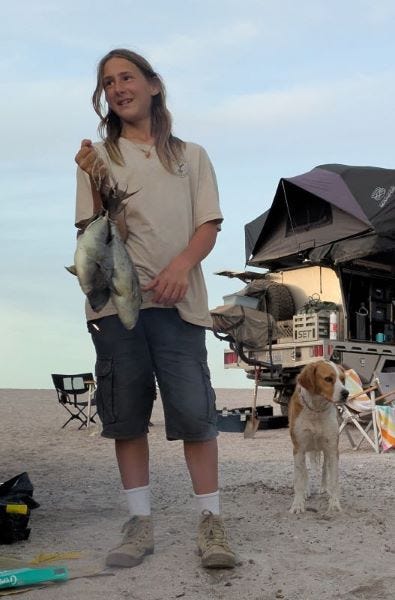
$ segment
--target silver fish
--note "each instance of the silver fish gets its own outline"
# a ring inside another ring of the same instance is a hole
[[[110,227],[112,239],[109,244],[111,258],[111,262],[113,267],[111,282],[111,298],[117,310],[119,318],[127,329],[131,329],[134,327],[138,317],[141,303],[141,293],[138,275],[135,267],[129,255],[121,238],[117,227],[114,222],[110,222]]]
[[[95,312],[99,312],[111,298],[117,310],[119,318],[127,329],[132,329],[137,320],[141,303],[141,292],[137,272],[121,238],[115,220],[116,215],[122,210],[124,200],[133,195],[119,189],[117,185],[110,186],[106,183],[100,187],[103,209],[99,214],[95,215],[85,223],[84,231],[78,236],[76,249],[74,257],[75,264],[65,269],[77,276],[81,288],[87,297],[92,308]]]
[[[74,256],[74,266],[65,268],[77,276],[82,290],[87,296],[95,287],[95,282],[98,275],[99,264],[106,263],[108,252],[108,244],[110,239],[109,220],[108,213],[96,215],[94,219],[89,222],[83,233],[78,236],[76,250]]]

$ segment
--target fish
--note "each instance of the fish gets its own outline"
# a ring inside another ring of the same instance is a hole
[[[117,183],[112,185],[106,180],[98,185],[103,205],[103,209],[84,223],[84,231],[78,235],[73,265],[66,267],[67,271],[76,276],[82,290],[86,296],[90,305],[95,312],[99,312],[107,303],[111,297],[119,317],[126,329],[131,330],[135,325],[138,317],[141,304],[141,290],[137,271],[127,251],[116,224],[116,216],[123,209],[125,200],[134,194],[120,189]]]
[[[111,240],[109,246],[112,266],[111,289],[111,298],[117,310],[118,315],[121,321],[128,330],[132,329],[135,325],[138,317],[141,304],[141,292],[137,270],[127,251],[115,223],[110,221]]]
[[[77,275],[82,290],[87,296],[95,287],[95,280],[98,274],[99,266],[101,262],[103,266],[107,266],[109,234],[109,215],[105,213],[103,215],[99,214],[85,226],[84,233],[79,235],[77,239],[77,245],[74,257],[74,265],[66,268],[71,273]]]

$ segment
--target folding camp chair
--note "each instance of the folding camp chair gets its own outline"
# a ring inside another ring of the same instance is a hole
[[[95,423],[96,409],[95,393],[96,385],[92,373],[85,373],[81,374],[51,374],[52,378],[57,394],[59,403],[69,412],[69,419],[63,424],[62,428],[66,427],[72,420],[76,419],[80,421],[79,430],[83,427],[89,427],[91,422]]]
[[[344,430],[354,450],[358,450],[364,440],[373,448],[379,454],[382,440],[379,420],[377,415],[378,403],[387,403],[392,401],[386,399],[394,394],[394,390],[380,395],[379,380],[375,379],[373,384],[368,387],[364,387],[358,374],[352,368],[345,372],[346,376],[345,385],[350,394],[346,401],[343,405],[338,405],[340,421],[339,434]],[[355,443],[350,430],[354,426],[361,435],[358,443]]]

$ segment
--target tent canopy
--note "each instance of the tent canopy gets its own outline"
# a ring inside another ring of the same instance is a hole
[[[271,268],[293,267],[306,261],[317,263],[335,264],[352,260],[356,258],[384,253],[388,262],[393,259],[395,240],[395,170],[372,167],[364,167],[330,164],[316,167],[307,173],[293,177],[280,179],[275,196],[270,209],[245,226],[246,263],[250,265]]]

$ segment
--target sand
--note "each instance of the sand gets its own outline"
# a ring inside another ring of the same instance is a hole
[[[258,431],[254,439],[245,439],[241,433],[221,433],[219,437],[221,486],[223,512],[231,543],[237,554],[237,565],[234,570],[206,571],[201,568],[196,551],[195,536],[197,517],[182,453],[182,443],[165,441],[161,405],[156,401],[150,438],[153,504],[156,544],[155,553],[134,569],[108,571],[102,576],[76,578],[65,583],[26,592],[21,596],[34,600],[108,599],[165,600],[169,599],[286,600],[393,599],[395,595],[395,524],[393,499],[395,452],[377,455],[365,445],[357,453],[351,449],[346,436],[341,439],[340,473],[342,512],[330,517],[325,516],[326,499],[315,493],[309,500],[307,513],[292,516],[288,511],[292,500],[292,451],[288,429]],[[52,390],[0,390],[0,482],[26,470],[34,486],[34,496],[41,506],[30,514],[31,535],[29,541],[0,546],[0,556],[28,561],[42,553],[79,551],[79,558],[54,562],[69,566],[73,577],[101,571],[106,550],[117,542],[122,524],[128,517],[115,463],[112,442],[102,438],[96,425],[78,432],[76,424],[60,429],[67,416]],[[219,389],[217,393],[219,407],[249,405],[253,391]],[[270,404],[270,390],[260,390],[258,404]],[[313,486],[318,487],[317,477],[313,475]]]

